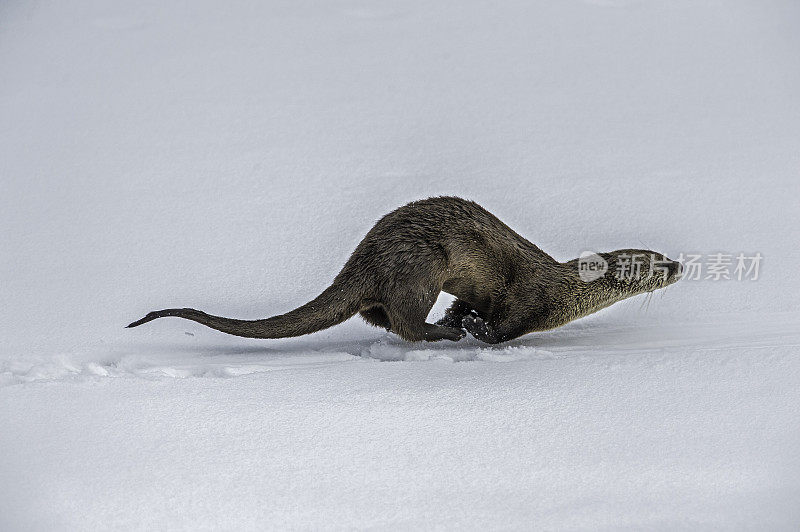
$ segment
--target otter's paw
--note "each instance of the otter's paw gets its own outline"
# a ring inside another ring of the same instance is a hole
[[[462,327],[477,339],[487,343],[497,343],[498,341],[492,328],[479,316],[474,311],[462,319]]]
[[[443,340],[448,340],[456,342],[460,340],[466,336],[466,332],[460,328],[448,327],[436,325],[426,324],[425,339],[426,341],[433,342]]]
[[[456,342],[462,339],[466,336],[467,332],[461,328],[451,327],[447,327],[448,331],[443,335],[443,338],[452,341]]]

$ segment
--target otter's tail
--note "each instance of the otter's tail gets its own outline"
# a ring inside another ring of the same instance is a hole
[[[215,316],[190,308],[161,310],[148,313],[145,317],[128,325],[129,328],[138,326],[158,318],[170,316],[185,318],[202,324],[222,332],[242,337],[257,338],[279,338],[299,336],[327,328],[347,320],[360,310],[360,300],[347,293],[348,291],[335,283],[313,300],[289,312],[266,319],[254,320],[241,320]]]

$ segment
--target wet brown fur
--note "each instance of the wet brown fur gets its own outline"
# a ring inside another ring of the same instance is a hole
[[[152,312],[128,327],[134,327],[160,317],[175,316],[189,319],[230,334],[254,338],[279,338],[303,335],[338,324],[358,313],[370,324],[390,330],[408,341],[460,340],[467,332],[487,343],[504,342],[531,332],[552,329],[631,296],[664,287],[680,278],[680,265],[669,260],[669,274],[649,276],[649,264],[643,264],[639,275],[623,280],[613,275],[618,257],[635,253],[666,257],[651,251],[630,249],[601,254],[609,263],[608,273],[597,280],[585,282],[579,278],[577,259],[562,264],[515,232],[496,217],[474,202],[454,197],[436,197],[410,203],[384,216],[364,237],[329,288],[312,301],[288,313],[261,320],[238,320],[214,316],[192,309],[170,309]],[[426,323],[426,318],[442,290],[458,298],[436,324]]]

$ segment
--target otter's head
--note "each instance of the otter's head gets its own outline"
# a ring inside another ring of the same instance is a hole
[[[638,249],[623,249],[604,253],[583,252],[580,257],[563,264],[571,270],[569,288],[559,293],[568,293],[573,297],[565,305],[562,301],[560,308],[565,309],[557,315],[550,325],[558,326],[580,317],[585,316],[620,301],[639,294],[649,293],[674,283],[680,279],[683,273],[682,265],[654,251]]]
[[[678,281],[683,273],[682,264],[654,251],[639,249],[624,249],[598,254],[607,264],[607,268],[601,277],[593,281],[601,285],[608,290],[618,293],[621,299],[663,288]]]
[[[564,263],[579,278],[572,288],[575,298],[571,306],[567,305],[568,310],[559,316],[559,324],[590,314],[617,302],[639,294],[649,293],[674,283],[680,279],[683,273],[682,265],[654,251],[638,249],[624,249],[603,253],[585,252],[577,259]]]

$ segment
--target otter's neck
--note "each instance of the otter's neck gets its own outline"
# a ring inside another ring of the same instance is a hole
[[[564,263],[560,263],[561,277],[557,292],[553,297],[555,305],[553,311],[555,315],[556,326],[562,325],[571,321],[591,314],[609,306],[629,296],[608,288],[606,284],[599,281],[587,282],[580,278],[578,270],[578,258]]]

